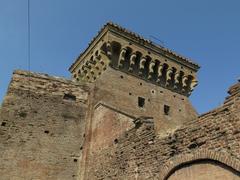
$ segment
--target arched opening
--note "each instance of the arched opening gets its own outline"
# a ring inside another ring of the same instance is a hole
[[[180,70],[179,79],[178,78],[179,82],[177,90],[181,93],[181,90],[183,86],[183,81],[182,83],[183,79],[184,73],[185,72],[181,71]]]
[[[177,69],[174,67],[172,67],[172,71],[170,79],[171,77],[171,79],[169,83],[169,87],[173,87],[174,85],[174,81],[176,80],[174,80],[176,72],[177,72]]]
[[[137,74],[139,70],[139,66],[141,57],[142,57],[142,53],[141,53],[138,51],[136,51],[136,56],[135,63],[133,67],[133,73]]]
[[[166,85],[166,81],[167,69],[170,67],[168,65],[164,63],[163,66],[161,79],[160,83],[164,86]]]
[[[155,81],[157,80],[158,72],[158,68],[160,64],[160,61],[156,60],[155,59],[155,64],[153,68],[153,71],[152,80]]]
[[[126,49],[125,60],[121,63],[123,63],[122,69],[126,71],[128,71],[130,63],[130,59],[132,51],[132,49],[128,47]]]
[[[121,44],[117,42],[113,41],[111,44],[112,50],[112,57],[110,62],[110,66],[115,67],[117,67],[118,63],[118,61],[121,49]]]
[[[143,71],[142,76],[146,78],[148,77],[149,70],[149,66],[151,59],[151,57],[150,56],[146,56],[146,60]]]
[[[182,179],[195,180],[197,179],[202,180],[235,180],[240,179],[240,172],[239,172],[231,167],[224,164],[218,161],[213,160],[209,159],[203,159],[199,160],[194,161],[181,164],[171,170],[167,177],[163,178],[166,180],[177,180]]]

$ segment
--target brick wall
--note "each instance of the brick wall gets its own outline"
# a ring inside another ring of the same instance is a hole
[[[40,180],[71,179],[77,179],[79,168],[79,161],[84,137],[85,119],[87,115],[89,87],[82,85],[77,85],[71,81],[55,77],[50,77],[44,74],[28,73],[24,71],[15,71],[6,96],[3,103],[0,116],[0,180],[18,180],[36,179]]]
[[[104,94],[107,88],[99,90],[97,85],[94,89],[90,84],[75,83],[65,79],[34,73],[30,73],[23,71],[15,71],[0,112],[0,179],[6,180],[11,179],[47,179],[51,180],[60,179],[135,179],[161,179],[174,178],[180,171],[186,177],[184,165],[206,160],[225,164],[220,166],[229,173],[231,168],[239,178],[240,163],[240,82],[229,89],[229,94],[223,105],[211,111],[181,125],[176,130],[163,134],[159,134],[159,123],[153,118],[142,117],[134,121],[136,114],[128,114],[128,108],[123,109],[111,106],[111,102],[119,98],[109,100],[100,97],[114,96],[114,94]],[[195,167],[207,168],[198,164],[186,171],[194,172]],[[129,96],[128,91],[120,90],[126,100]],[[212,168],[216,175],[219,169],[215,162]],[[139,94],[149,89],[137,90]],[[149,95],[150,100],[155,98]],[[122,99],[121,105],[126,102]]]
[[[220,162],[240,172],[240,120],[239,116],[240,110],[240,82],[229,89],[229,95],[222,106],[202,115],[198,118],[185,124],[174,132],[163,137],[156,136],[153,123],[142,123],[141,125],[137,124],[136,126],[119,137],[117,143],[112,142],[112,146],[99,152],[90,155],[88,160],[91,165],[87,170],[87,176],[83,177],[86,179],[163,179],[171,175],[175,168],[192,161],[208,159]]]

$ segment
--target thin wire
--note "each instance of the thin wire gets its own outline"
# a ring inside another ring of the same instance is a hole
[[[31,59],[30,61],[31,57],[31,44],[29,43],[31,43],[30,39],[31,41],[30,37],[31,38],[30,23],[30,0],[28,0],[28,66],[29,76],[30,74],[30,68],[31,64],[30,63]]]
[[[155,40],[156,40],[161,43],[161,46],[165,46],[165,43],[161,40],[158,38],[154,36],[150,35],[149,37]],[[158,43],[157,42],[157,44],[158,44]]]
[[[30,0],[28,0],[27,9],[28,12],[27,13],[28,18],[27,16],[28,35],[27,37],[28,41],[27,39],[28,46],[28,50],[27,55],[28,53],[27,57],[28,55],[27,59],[28,65],[28,87],[29,85],[28,90],[28,98],[29,108],[31,109],[30,93],[30,80],[31,72],[30,74],[31,67],[31,63],[30,65],[31,59],[31,41],[30,37],[31,39],[30,23]]]

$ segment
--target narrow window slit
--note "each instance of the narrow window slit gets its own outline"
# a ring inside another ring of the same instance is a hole
[[[164,113],[165,115],[169,115],[170,110],[170,106],[166,105],[164,105]]]

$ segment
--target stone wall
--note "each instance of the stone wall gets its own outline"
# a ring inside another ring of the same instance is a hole
[[[229,89],[229,95],[222,106],[210,112],[205,114],[194,120],[185,124],[174,132],[164,137],[156,136],[153,123],[138,123],[135,127],[121,135],[117,140],[112,142],[112,146],[101,151],[90,154],[88,158],[88,162],[91,166],[88,167],[85,179],[167,179],[178,168],[184,165],[203,160],[209,160],[224,164],[227,168],[224,167],[229,174],[228,168],[234,169],[237,173],[232,176],[240,177],[239,173],[240,171],[240,120],[239,116],[240,110],[240,82]],[[218,170],[212,172],[213,176],[218,174]]]
[[[175,129],[181,125],[185,122],[190,121],[196,118],[197,114],[194,108],[187,97],[172,91],[166,88],[161,87],[139,78],[117,70],[110,68],[108,68],[95,83],[95,89],[93,102],[95,106],[102,103],[121,111],[136,118],[141,116],[145,116],[152,117],[155,121],[155,129],[158,134],[164,134]],[[139,97],[144,99],[144,103],[143,107],[139,107],[138,100]],[[166,114],[164,111],[164,106],[169,106],[169,112]]]
[[[84,136],[85,121],[88,111],[88,103],[89,89],[86,85],[76,84],[71,81],[42,74],[30,73],[23,71],[15,71],[6,96],[3,103],[0,116],[0,179],[5,180],[26,180],[30,179],[45,180],[56,180],[77,179],[79,168],[79,159],[80,159]]]
[[[0,179],[7,180],[37,179],[42,180],[91,179],[177,179],[181,178],[194,179],[197,172],[204,175],[203,171],[211,177],[239,179],[240,168],[240,82],[229,89],[229,95],[222,106],[193,119],[184,120],[184,116],[191,106],[187,99],[183,101],[179,95],[173,94],[167,90],[157,89],[144,81],[134,79],[117,71],[108,73],[108,69],[103,75],[104,79],[99,78],[95,85],[77,83],[64,79],[36,73],[30,73],[23,71],[15,71],[2,106],[0,114]],[[167,119],[162,115],[156,116],[162,113],[162,105],[166,103],[176,107]],[[141,95],[147,100],[145,109],[137,109],[137,99]],[[178,123],[174,120],[180,107],[185,114],[181,115],[182,122]],[[170,131],[159,133],[167,124],[177,126]],[[194,109],[190,109],[191,117],[194,117]],[[155,106],[161,102],[159,106],[160,113]],[[165,125],[164,121],[170,121]]]

